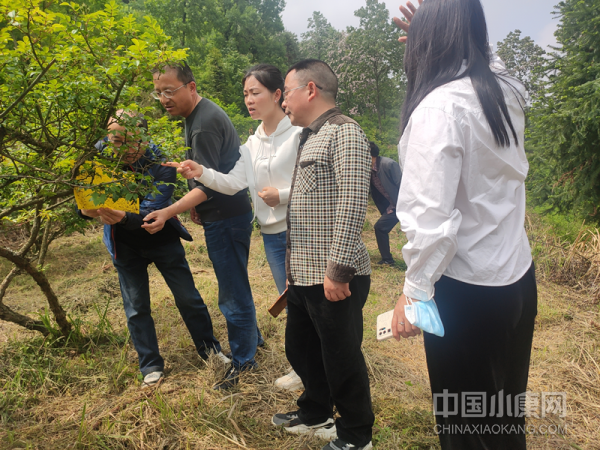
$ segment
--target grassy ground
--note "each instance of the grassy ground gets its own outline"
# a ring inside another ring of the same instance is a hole
[[[170,292],[155,268],[150,269],[153,312],[162,353],[166,361],[166,379],[158,389],[140,389],[136,354],[128,339],[116,273],[104,248],[99,229],[82,236],[65,237],[53,244],[46,271],[76,326],[90,339],[84,342],[57,342],[0,322],[0,449],[66,449],[71,448],[110,449],[320,449],[324,442],[310,436],[289,436],[269,424],[272,413],[293,410],[299,392],[277,391],[273,386],[274,380],[289,370],[284,353],[285,314],[275,320],[266,313],[276,294],[258,231],[253,236],[249,268],[259,324],[268,345],[257,353],[259,369],[244,376],[238,388],[226,394],[210,389],[225,371],[216,358],[205,363],[196,356],[192,343],[175,306]],[[594,297],[541,279],[539,286],[539,309],[533,351],[529,387],[530,392],[567,392],[567,417],[552,416],[527,421],[538,430],[527,437],[530,449],[600,449],[600,375],[599,362],[600,319]],[[422,339],[376,343],[374,328],[377,314],[393,308],[405,275],[402,268],[377,267],[379,258],[372,225],[378,218],[375,208],[370,208],[364,235],[373,262],[372,289],[364,311],[364,351],[370,374],[375,415],[374,445],[378,449],[439,449],[434,426]],[[217,307],[217,286],[199,227],[188,223],[196,241],[185,246],[197,285],[212,314],[216,334],[227,350],[226,324]],[[9,291],[5,302],[24,314],[45,314],[40,294],[29,278],[20,277]],[[403,238],[397,227],[392,233],[392,251],[399,260]],[[561,434],[551,433],[558,426],[567,432]],[[9,267],[0,265],[0,276],[7,272]]]

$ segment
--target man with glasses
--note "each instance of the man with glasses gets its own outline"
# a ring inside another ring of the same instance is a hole
[[[109,123],[107,137],[97,143],[96,148],[108,155],[112,152],[123,164],[123,170],[141,173],[151,178],[159,193],[150,193],[141,201],[139,214],[105,208],[79,210],[80,215],[85,218],[99,218],[104,224],[104,241],[118,274],[129,331],[139,359],[140,370],[144,378],[143,387],[159,384],[163,377],[164,361],[159,351],[156,332],[151,314],[149,281],[147,267],[153,262],[162,275],[174,296],[175,303],[189,331],[199,355],[205,360],[213,353],[217,354],[225,364],[230,362],[221,352],[219,341],[214,337],[211,318],[202,298],[196,288],[180,239],[191,241],[191,236],[176,217],[169,220],[160,232],[151,235],[142,229],[143,218],[153,211],[170,205],[176,179],[176,169],[161,166],[162,156],[157,146],[150,142],[143,142],[143,136],[147,130],[146,121],[132,113],[119,110]]]
[[[300,139],[297,161],[288,202],[288,221],[286,266],[288,282],[288,314],[285,341],[287,358],[306,388],[297,402],[298,411],[275,414],[271,421],[291,433],[311,433],[332,441],[322,450],[371,450],[372,426],[374,422],[367,369],[361,349],[363,330],[362,310],[370,290],[370,259],[361,237],[368,200],[371,160],[367,138],[357,123],[342,114],[335,104],[338,87],[337,77],[326,63],[318,60],[304,60],[291,67],[286,75],[283,107],[294,125],[304,127]],[[333,423],[334,405],[341,417]]]
[[[226,319],[232,359],[232,364],[222,381],[215,385],[214,389],[229,389],[238,383],[240,372],[256,367],[255,356],[257,346],[263,343],[257,327],[255,307],[249,283],[247,270],[253,217],[247,189],[230,196],[209,189],[194,179],[188,180],[190,192],[171,206],[148,215],[144,227],[150,233],[159,232],[169,218],[189,209],[193,221],[203,226],[209,256],[216,274],[219,289],[218,300],[220,309]],[[170,115],[185,117],[185,145],[190,148],[186,153],[186,159],[191,159],[204,166],[227,174],[235,165],[240,156],[239,150],[240,144],[238,135],[228,116],[218,105],[197,93],[195,80],[191,68],[185,63],[160,68],[153,73],[154,90],[153,96],[160,101]]]

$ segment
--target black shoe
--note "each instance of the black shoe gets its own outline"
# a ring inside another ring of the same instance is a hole
[[[239,368],[236,367],[232,364],[230,368],[227,372],[222,380],[213,386],[213,390],[228,390],[232,388],[238,384],[240,375],[241,372],[254,369],[257,365],[247,364]]]
[[[357,446],[346,442],[340,439],[335,439],[321,449],[324,450],[350,450],[354,449],[359,450],[372,450],[372,442],[370,442],[364,446]]]
[[[310,425],[306,424],[299,418],[298,411],[275,414],[272,418],[272,424],[276,426],[281,426],[287,432],[295,434],[303,434],[312,433],[316,436],[326,440],[335,439],[337,435],[336,427],[333,418],[329,418],[321,423]]]
[[[225,375],[223,379],[219,382],[213,386],[213,389],[218,390],[227,390],[232,388],[238,384],[239,380],[240,370],[233,365],[232,365]]]
[[[395,262],[392,258],[392,260],[384,260],[382,259],[376,264],[381,265],[387,265],[393,267],[395,266]]]

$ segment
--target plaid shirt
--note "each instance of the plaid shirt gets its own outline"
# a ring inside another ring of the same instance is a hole
[[[288,226],[286,264],[287,276],[290,284],[305,286],[322,284],[326,276],[335,281],[347,283],[356,275],[369,275],[371,271],[369,256],[361,237],[367,206],[370,180],[371,160],[368,142],[363,131],[355,121],[343,115],[338,108],[333,108],[322,115],[302,131],[288,205],[287,222]]]

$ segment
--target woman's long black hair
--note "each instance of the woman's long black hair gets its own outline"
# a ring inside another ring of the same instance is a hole
[[[498,146],[509,147],[510,141],[507,126],[518,144],[518,138],[507,109],[503,91],[500,86],[498,77],[489,68],[491,56],[484,13],[480,0],[426,0],[420,7],[410,25],[404,61],[404,67],[408,79],[406,99],[402,111],[402,133],[406,127],[412,113],[425,97],[436,88],[455,80],[469,76]],[[466,70],[461,73],[461,66],[466,59]]]

